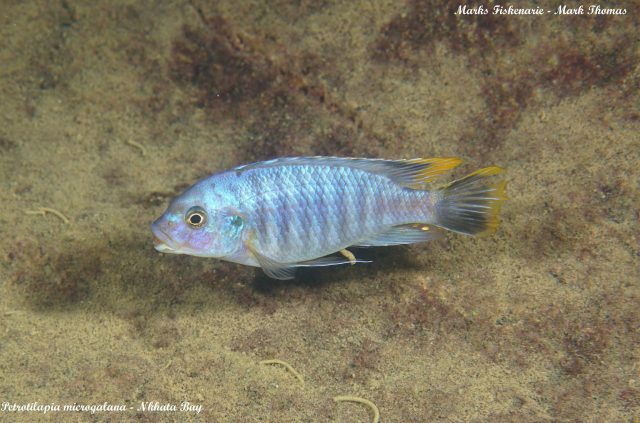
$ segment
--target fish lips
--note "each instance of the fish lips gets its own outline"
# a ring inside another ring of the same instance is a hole
[[[151,228],[152,228],[154,247],[156,251],[166,253],[179,253],[178,251],[170,246],[173,242],[170,236],[165,233],[159,226],[157,221],[152,224]]]

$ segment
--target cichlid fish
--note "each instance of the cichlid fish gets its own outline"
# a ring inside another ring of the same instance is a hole
[[[351,246],[382,246],[417,243],[440,238],[445,230],[470,235],[492,234],[497,228],[499,210],[505,198],[505,182],[490,177],[503,173],[502,169],[494,166],[485,168],[436,189],[428,190],[426,184],[462,163],[459,158],[440,158],[401,160],[325,157],[297,157],[277,159],[245,165],[202,179],[172,201],[165,213],[152,224],[156,251],[210,257],[262,268],[268,276],[278,279],[292,279],[297,267],[326,266],[359,262],[347,248]]]

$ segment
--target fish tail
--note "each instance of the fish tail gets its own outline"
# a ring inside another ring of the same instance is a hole
[[[439,189],[440,199],[437,205],[437,225],[451,231],[474,236],[493,234],[499,225],[499,212],[503,203],[507,198],[505,190],[506,184],[505,180],[493,181],[488,179],[493,176],[501,174],[505,171],[496,165],[478,170]]]

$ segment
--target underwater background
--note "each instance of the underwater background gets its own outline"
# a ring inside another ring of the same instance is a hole
[[[459,2],[424,0],[390,1],[3,1],[0,19],[0,421],[48,421],[369,422],[373,413],[364,405],[333,402],[336,395],[355,395],[376,403],[383,422],[636,422],[640,415],[640,93],[639,2],[598,3],[627,10],[626,15],[529,16],[455,15]],[[466,160],[450,179],[488,165],[507,167],[509,201],[502,207],[502,223],[495,236],[477,239],[451,234],[441,241],[404,247],[357,250],[374,263],[303,271],[292,281],[269,280],[257,269],[211,259],[157,254],[149,227],[173,197],[201,177],[251,161],[298,154],[399,158],[458,156]],[[125,412],[23,412],[2,410],[2,403],[33,404],[125,404]],[[202,412],[139,411],[142,402],[176,403],[201,404]],[[267,359],[286,360],[305,378],[304,386],[283,367],[258,364]],[[546,1],[538,3],[554,11],[560,3]]]

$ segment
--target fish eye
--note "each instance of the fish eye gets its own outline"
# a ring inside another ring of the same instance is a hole
[[[203,226],[206,222],[206,212],[200,207],[196,206],[189,209],[185,216],[185,222],[193,228],[198,228]]]

